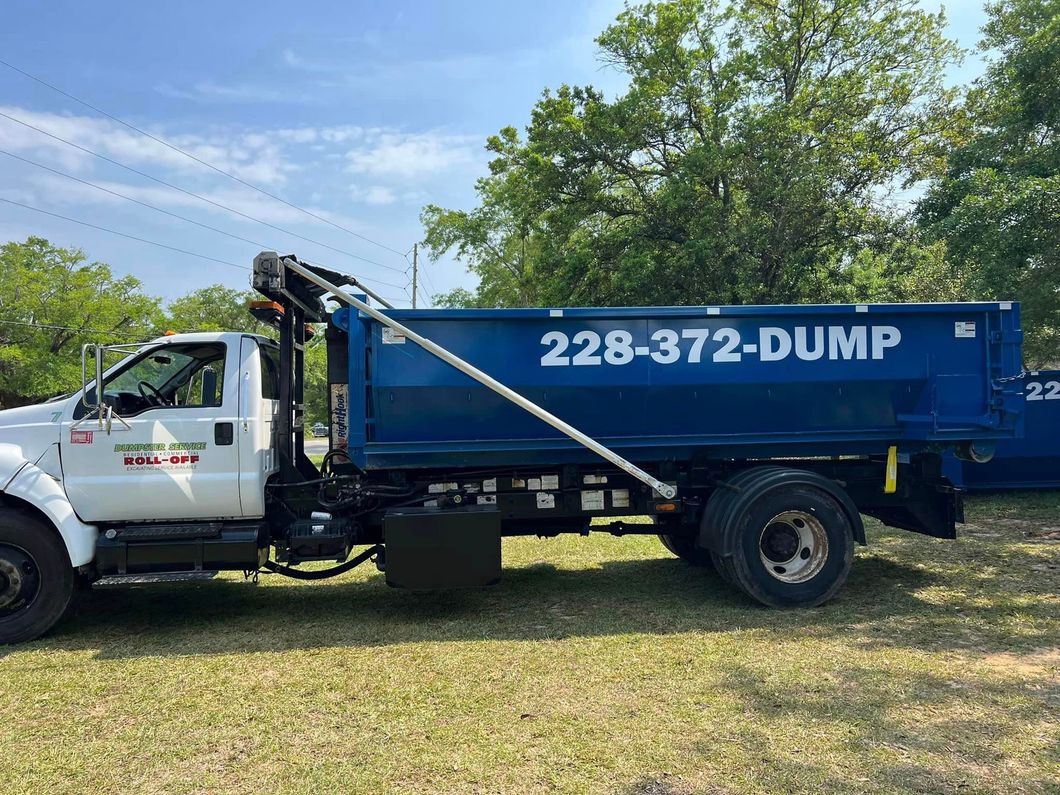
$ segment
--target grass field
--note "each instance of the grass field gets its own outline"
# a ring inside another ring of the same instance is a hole
[[[870,526],[870,547],[859,550],[848,586],[833,603],[811,611],[777,612],[757,607],[710,576],[685,566],[649,537],[505,541],[505,580],[492,590],[426,595],[389,590],[371,566],[322,584],[304,584],[269,575],[257,587],[234,576],[208,582],[96,589],[48,639],[0,652],[0,777],[7,793],[186,792],[733,793],[768,792],[1059,792],[1060,779],[1060,493],[972,499],[961,540],[941,541]]]

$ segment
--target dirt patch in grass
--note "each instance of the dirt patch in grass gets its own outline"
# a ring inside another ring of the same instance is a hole
[[[1037,649],[1020,655],[1009,652],[983,655],[981,662],[985,665],[995,667],[1028,678],[1041,678],[1049,680],[1056,684],[1060,683],[1060,648]]]
[[[1059,522],[1060,494],[969,500],[969,531],[956,541],[936,540],[869,525],[870,547],[859,550],[849,583],[835,601],[816,610],[779,612],[755,606],[715,577],[680,563],[650,536],[506,540],[505,578],[486,591],[416,594],[389,589],[370,566],[324,584],[307,584],[265,576],[257,587],[231,575],[213,581],[97,589],[49,638],[0,653],[0,776],[24,792],[333,792],[610,793],[967,792],[1046,793],[1059,791],[1060,545],[1041,533]]]

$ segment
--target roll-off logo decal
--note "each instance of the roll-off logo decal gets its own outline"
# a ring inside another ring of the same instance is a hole
[[[200,452],[206,450],[206,442],[172,442],[168,443],[119,444],[114,445],[114,452],[122,456],[122,464],[127,471],[144,470],[162,470],[171,471],[196,469],[201,459]]]

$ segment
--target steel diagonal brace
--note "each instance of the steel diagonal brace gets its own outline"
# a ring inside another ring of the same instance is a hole
[[[676,488],[657,479],[613,451],[472,365],[441,346],[415,332],[362,301],[344,292],[338,287],[292,259],[286,258],[282,260],[286,267],[304,278],[329,292],[337,299],[359,310],[386,326],[399,332],[429,352],[564,434],[570,438],[655,490],[667,500],[676,497]]]

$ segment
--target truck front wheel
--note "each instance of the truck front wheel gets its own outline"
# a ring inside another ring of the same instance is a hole
[[[33,639],[47,632],[62,616],[70,602],[74,587],[74,573],[62,541],[53,530],[32,517],[11,508],[0,507],[0,644],[16,643]]]

